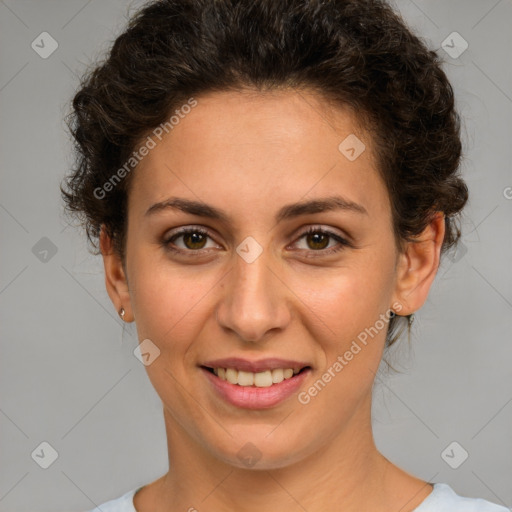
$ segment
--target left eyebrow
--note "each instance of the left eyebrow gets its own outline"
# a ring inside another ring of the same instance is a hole
[[[332,196],[332,197],[317,199],[286,205],[279,210],[275,217],[276,223],[303,215],[319,213],[326,211],[342,210],[368,215],[367,211],[362,205],[346,199],[340,196]],[[229,215],[217,208],[202,202],[181,198],[172,197],[161,202],[156,203],[149,207],[145,214],[147,216],[169,209],[176,209],[193,215],[218,220],[228,224],[230,219]]]
[[[311,200],[288,205],[287,205],[280,209],[276,216],[276,222],[278,222],[300,216],[306,214],[312,214],[335,210],[342,210],[361,214],[368,215],[367,210],[361,205],[340,196],[333,196],[331,197]]]

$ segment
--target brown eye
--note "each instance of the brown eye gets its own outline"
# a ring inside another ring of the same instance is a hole
[[[319,227],[311,227],[299,237],[299,240],[304,239],[306,247],[304,248],[300,248],[314,256],[319,256],[331,254],[339,251],[347,247],[352,247],[350,242],[337,234]],[[328,247],[331,240],[338,243]]]
[[[330,236],[322,232],[319,231],[315,232],[306,234],[306,239],[312,249],[317,250],[321,250],[326,248],[329,243]]]
[[[199,251],[204,250],[209,238],[211,239],[207,231],[199,228],[186,228],[177,232],[163,240],[162,245],[167,249],[171,251],[185,253],[194,253],[194,251]],[[181,244],[176,242],[182,239]]]
[[[202,249],[206,242],[207,236],[203,234],[193,231],[195,232],[188,232],[182,235],[184,243],[186,247],[193,250]]]

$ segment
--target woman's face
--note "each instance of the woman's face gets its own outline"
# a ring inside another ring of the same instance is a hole
[[[358,128],[348,110],[331,111],[313,94],[291,92],[255,93],[214,93],[196,98],[197,104],[161,139],[136,168],[129,197],[126,270],[129,287],[129,308],[136,322],[139,340],[147,340],[148,375],[163,403],[166,421],[177,437],[188,437],[207,454],[242,468],[252,456],[262,468],[280,467],[301,460],[345,435],[354,440],[369,427],[372,384],[382,355],[390,309],[401,311],[396,292],[396,253],[388,193],[378,174],[372,154],[372,141]],[[249,383],[254,377],[261,386],[244,387],[222,379],[204,366],[232,368],[228,374]],[[303,371],[270,386],[268,378],[278,381],[290,373],[282,370],[308,367]],[[164,205],[179,198],[182,208]],[[317,206],[298,207],[318,200]],[[182,228],[190,229],[191,233],[179,235]]]

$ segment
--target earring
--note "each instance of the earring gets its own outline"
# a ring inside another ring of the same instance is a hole
[[[118,313],[120,317],[121,317],[123,321],[124,319],[125,312],[124,308],[121,307]]]
[[[408,318],[409,326],[409,327],[413,324],[415,317],[413,312]]]

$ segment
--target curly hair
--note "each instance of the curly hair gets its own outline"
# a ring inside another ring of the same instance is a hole
[[[460,120],[454,105],[454,94],[438,55],[409,30],[402,18],[383,0],[194,0],[158,0],[149,2],[130,18],[127,28],[114,42],[107,56],[84,75],[73,100],[67,123],[74,140],[76,160],[74,167],[60,187],[66,210],[80,220],[96,253],[102,225],[112,239],[114,248],[125,262],[127,193],[134,173],[130,173],[102,197],[96,192],[122,167],[137,146],[151,130],[166,121],[171,112],[194,96],[215,91],[264,90],[302,88],[314,91],[333,104],[353,107],[360,123],[371,133],[378,169],[388,189],[391,205],[394,234],[398,249],[424,230],[437,210],[445,213],[445,229],[442,252],[456,245],[461,233],[456,224],[468,197],[468,188],[457,172],[461,155]],[[396,333],[400,317],[390,318],[386,341],[388,347],[399,337],[403,329]]]

